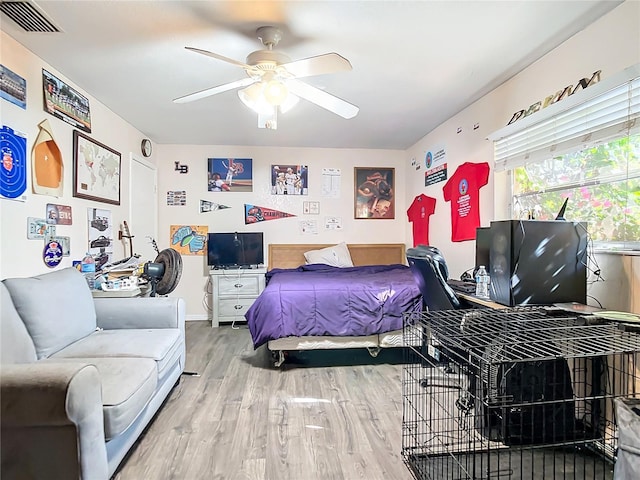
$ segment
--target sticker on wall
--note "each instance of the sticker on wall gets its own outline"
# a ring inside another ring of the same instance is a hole
[[[255,206],[256,205],[245,204],[245,224],[251,224],[264,221],[275,220],[290,217],[295,217],[295,215],[265,207]]]
[[[2,155],[2,163],[0,166],[0,196],[4,198],[26,201],[27,173],[26,134],[18,132],[7,126],[2,126],[0,133],[0,148]]]
[[[174,170],[179,172],[181,174],[187,174],[189,170],[189,169],[188,165],[182,164],[181,165],[179,161],[176,161],[174,162],[175,166]]]
[[[61,245],[57,241],[53,240],[49,240],[48,242],[45,242],[45,246],[43,252],[43,260],[46,266],[50,268],[53,268],[59,265],[63,257],[63,253]]]
[[[308,167],[305,165],[272,165],[271,190],[271,194],[286,195],[307,195],[308,191]]]
[[[322,168],[322,187],[321,194],[323,197],[336,198],[340,198],[341,180],[341,170],[338,168]]]
[[[42,239],[51,237],[55,235],[56,231],[56,227],[52,225],[48,225],[45,219],[32,217],[27,217],[27,239]]]
[[[48,224],[55,225],[72,225],[72,211],[71,206],[54,204],[47,204],[46,209],[46,220]]]
[[[200,213],[212,212],[214,211],[231,208],[231,207],[224,205],[212,202],[205,200],[200,200]]]
[[[167,191],[167,206],[186,206],[186,190],[181,190],[179,191]]]
[[[65,256],[70,256],[70,237],[66,236],[54,236],[50,237],[50,241],[55,241],[59,243],[62,251],[62,255]]]
[[[425,186],[432,185],[447,180],[448,176],[447,170],[446,151],[444,147],[438,147],[432,151],[428,151],[425,156],[425,165],[426,169],[425,174]]]
[[[84,96],[68,85],[44,69],[42,68],[44,109],[53,116],[60,119],[69,124],[88,133],[91,133],[91,122],[89,100]]]
[[[313,215],[318,215],[320,210],[320,202],[314,201],[310,201],[308,202],[303,202],[303,212],[304,214]]]
[[[170,243],[172,248],[183,255],[204,255],[206,252],[206,243],[208,232],[208,226],[188,225],[170,225]]]
[[[252,159],[246,158],[208,158],[208,191],[213,192],[252,192]]]
[[[39,131],[31,151],[32,169],[32,188],[34,193],[59,197],[63,195],[63,174],[64,172],[62,155],[53,136],[50,123],[46,119],[38,124]]]
[[[0,97],[26,110],[27,93],[26,84],[26,80],[22,77],[9,69],[5,65],[0,65]]]
[[[299,223],[299,230],[302,235],[318,235],[318,224],[317,220],[301,220]]]
[[[330,216],[326,216],[324,220],[325,220],[324,227],[325,230],[342,230],[342,218],[340,217]]]

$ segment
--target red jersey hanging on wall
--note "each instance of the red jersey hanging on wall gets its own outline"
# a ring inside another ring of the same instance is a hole
[[[478,163],[465,162],[457,168],[454,174],[447,182],[443,188],[444,200],[451,202],[451,213],[452,241],[456,242],[475,239],[476,228],[480,226],[479,195],[480,188],[488,183],[489,169],[488,162]]]
[[[434,213],[435,209],[436,199],[422,194],[416,196],[411,205],[407,211],[408,220],[413,223],[413,246],[422,245],[429,245],[429,217]]]

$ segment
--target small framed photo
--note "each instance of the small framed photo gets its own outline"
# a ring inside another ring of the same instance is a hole
[[[111,204],[120,205],[120,194],[121,154],[116,151],[78,131],[74,129],[73,136],[73,171],[74,177],[73,196]]]
[[[395,168],[367,168],[355,167],[354,170],[354,219],[395,219]]]

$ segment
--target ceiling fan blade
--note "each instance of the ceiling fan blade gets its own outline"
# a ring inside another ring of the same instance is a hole
[[[359,111],[358,107],[308,84],[304,82],[293,79],[287,80],[287,86],[291,92],[300,97],[330,111],[346,119],[354,118]]]
[[[248,86],[254,83],[257,80],[253,78],[246,78],[237,81],[213,87],[177,98],[172,101],[175,103],[186,103],[217,94],[237,88]]]
[[[352,66],[348,60],[336,53],[328,53],[321,55],[307,58],[291,62],[281,65],[283,67],[296,78],[306,77],[310,76],[348,71],[352,70]]]
[[[205,50],[187,46],[185,48],[191,51],[207,56],[229,63],[239,66],[246,69],[250,69],[251,66],[239,61]]]

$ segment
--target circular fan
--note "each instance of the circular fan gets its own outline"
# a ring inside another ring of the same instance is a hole
[[[248,54],[245,63],[209,51],[191,47],[184,47],[188,50],[238,66],[244,69],[248,77],[240,80],[210,88],[174,99],[174,103],[186,103],[234,89],[244,87],[238,94],[243,103],[258,113],[258,127],[274,128],[277,123],[277,111],[284,113],[302,98],[347,119],[352,118],[360,111],[358,107],[324,91],[297,79],[306,77],[352,70],[352,66],[348,60],[335,52],[293,61],[285,54],[274,49],[282,38],[282,33],[277,27],[264,26],[257,29],[256,34],[266,48]]]
[[[182,259],[180,254],[174,249],[168,248],[159,252],[154,262],[148,262],[144,264],[143,271],[143,276],[147,278],[151,284],[151,291],[150,296],[161,295],[167,295],[176,288],[181,277],[182,269]]]

